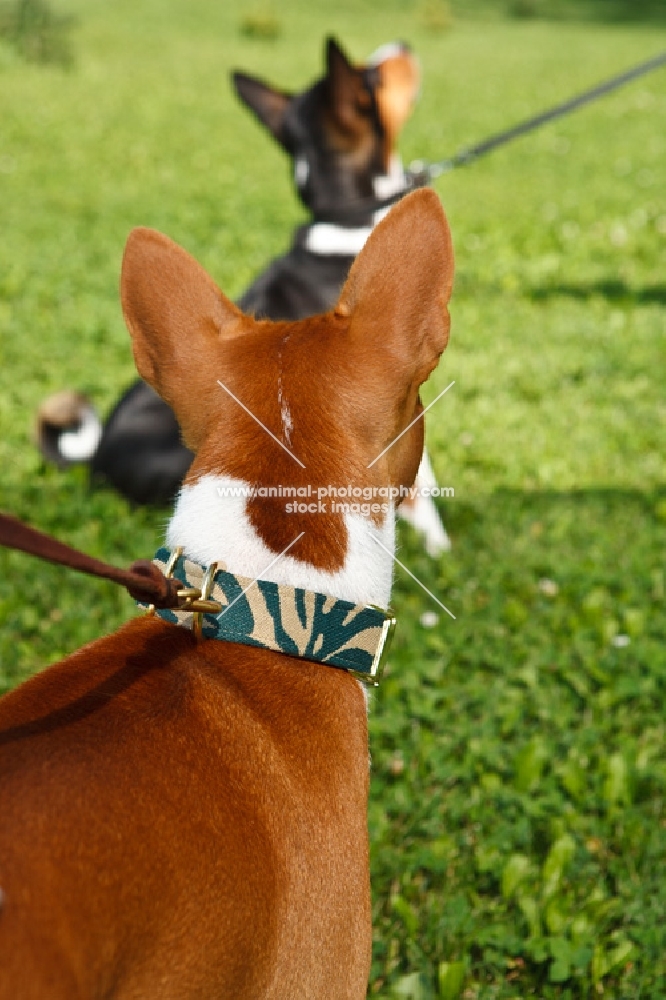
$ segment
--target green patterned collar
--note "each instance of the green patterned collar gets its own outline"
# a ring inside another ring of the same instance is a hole
[[[184,558],[178,549],[173,552],[161,547],[152,561],[167,575],[172,575],[193,591],[193,597],[200,593],[204,599],[217,603],[218,607],[202,613],[195,610],[155,610],[156,614],[168,622],[199,630],[202,637],[268,649],[347,670],[366,682],[377,684],[395,626],[395,619],[391,613],[374,606],[356,604],[315,592],[262,580],[241,577],[213,566],[207,570],[199,564]]]

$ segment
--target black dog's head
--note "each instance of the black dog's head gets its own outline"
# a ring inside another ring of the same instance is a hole
[[[343,210],[351,210],[369,199],[387,197],[396,189],[395,146],[400,129],[409,115],[419,87],[418,63],[405,44],[382,46],[366,65],[354,66],[333,38],[326,42],[326,75],[302,93],[294,95],[275,89],[257,78],[238,72],[232,75],[237,94],[267,128],[293,160],[295,181],[300,198],[317,219],[335,219]]]

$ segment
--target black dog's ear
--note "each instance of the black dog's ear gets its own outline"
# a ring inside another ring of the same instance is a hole
[[[252,111],[278,142],[282,143],[282,131],[284,119],[288,108],[293,98],[290,94],[277,90],[259,79],[240,72],[234,72],[231,77],[236,93],[243,103]]]
[[[354,131],[358,130],[359,118],[359,111],[364,108],[369,109],[371,102],[371,97],[364,79],[363,72],[352,64],[340,46],[334,38],[330,37],[326,41],[326,82],[330,109],[344,128]]]
[[[336,39],[332,36],[328,36],[325,43],[325,63],[328,78],[332,80],[339,76],[349,75],[354,74],[355,68]]]

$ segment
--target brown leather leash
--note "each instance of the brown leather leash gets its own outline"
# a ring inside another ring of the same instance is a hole
[[[87,555],[25,524],[15,517],[0,513],[0,546],[24,552],[50,562],[96,577],[106,579],[125,587],[132,598],[160,609],[181,609],[188,606],[188,598],[180,592],[183,587],[181,581],[164,575],[158,567],[148,560],[136,560],[128,570],[123,570]]]

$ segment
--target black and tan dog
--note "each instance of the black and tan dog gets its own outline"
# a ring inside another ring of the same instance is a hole
[[[312,222],[297,228],[290,251],[270,264],[238,301],[241,308],[259,318],[295,320],[327,311],[335,302],[353,261],[378,220],[408,187],[396,147],[398,135],[412,108],[419,86],[418,63],[404,44],[383,45],[362,67],[353,65],[334,39],[327,39],[325,75],[300,94],[290,95],[240,71],[231,77],[238,97],[248,106],[290,157],[298,196],[311,214]],[[72,462],[88,461],[93,479],[105,481],[135,504],[162,504],[176,495],[193,456],[182,443],[179,426],[170,408],[141,380],[125,391],[102,428],[90,404],[78,394],[66,391],[46,400],[38,414],[38,441],[46,458],[65,467]],[[403,509],[408,518],[425,533],[428,548],[432,555],[448,547],[448,540],[431,502],[416,502]]]

